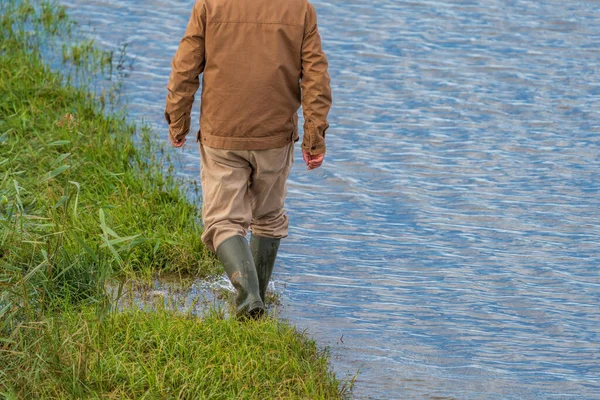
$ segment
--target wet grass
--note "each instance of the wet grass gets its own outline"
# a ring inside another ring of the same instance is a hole
[[[14,332],[10,339],[15,341],[10,354],[0,353],[0,362],[5,364],[4,379],[8,377],[11,384],[4,394],[9,398],[57,398],[202,399],[278,399],[287,398],[324,399],[339,398],[339,393],[335,378],[329,371],[326,358],[309,339],[288,325],[268,319],[256,322],[239,322],[234,319],[224,319],[218,312],[201,319],[158,309],[153,312],[135,310],[109,314],[101,321],[93,309],[75,311],[63,311],[60,316],[22,325]]]
[[[136,128],[126,123],[122,116],[105,114],[97,100],[84,87],[78,88],[64,83],[69,80],[46,66],[31,41],[31,31],[39,38],[46,24],[36,23],[36,13],[49,14],[31,7],[9,7],[23,2],[8,2],[3,13],[0,82],[0,197],[2,204],[0,211],[0,261],[4,266],[5,279],[23,281],[21,286],[30,290],[36,287],[30,298],[50,300],[57,297],[83,298],[89,295],[93,298],[102,290],[106,277],[114,273],[165,271],[192,273],[201,277],[217,272],[216,260],[200,243],[201,228],[198,207],[189,203],[181,192],[175,180],[161,166],[164,160],[157,160],[149,131],[136,132]],[[133,137],[136,133],[141,136],[141,146],[134,146]],[[93,53],[78,58],[93,59]]]
[[[105,291],[107,282],[133,275],[148,277],[160,271],[203,277],[221,272],[214,257],[200,244],[201,227],[198,207],[187,200],[170,171],[162,166],[170,160],[156,158],[160,153],[149,131],[128,124],[122,115],[105,112],[106,99],[112,98],[109,90],[100,97],[82,83],[81,78],[110,67],[113,58],[86,42],[61,45],[66,74],[51,70],[41,56],[42,49],[51,49],[52,41],[74,29],[63,8],[47,2],[8,0],[0,4],[0,397],[20,398],[337,398],[346,392],[328,369],[326,354],[320,353],[314,343],[283,322],[270,319],[254,324],[244,324],[223,318],[218,312],[202,319],[162,309],[118,311]]]

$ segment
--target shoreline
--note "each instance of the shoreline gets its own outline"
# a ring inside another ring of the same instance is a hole
[[[188,398],[348,398],[352,382],[341,383],[331,371],[327,351],[318,349],[315,342],[286,322],[271,318],[243,324],[214,309],[201,318],[157,306],[150,310],[119,310],[104,289],[107,282],[115,278],[150,277],[160,271],[208,278],[221,271],[214,256],[200,243],[199,208],[187,200],[169,165],[169,160],[157,159],[151,132],[128,123],[117,111],[105,112],[105,105],[111,102],[110,91],[99,99],[85,84],[73,86],[71,81],[112,65],[112,57],[84,41],[63,45],[62,57],[69,73],[52,71],[41,55],[41,49],[60,36],[73,34],[73,27],[63,6],[26,0],[10,0],[0,6],[0,172],[0,310],[0,394],[10,398],[115,398],[167,397]]]

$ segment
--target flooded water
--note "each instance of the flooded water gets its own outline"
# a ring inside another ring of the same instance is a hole
[[[288,208],[291,221],[290,237],[283,243],[274,277],[283,302],[283,315],[331,350],[334,369],[342,379],[360,371],[354,392],[356,398],[532,399],[537,398],[585,399],[600,398],[600,72],[600,3],[596,1],[520,0],[409,1],[315,0],[324,46],[329,58],[334,97],[325,166],[315,171],[305,171],[298,152],[289,187]],[[166,138],[163,110],[170,65],[194,1],[64,0],[72,16],[90,29],[89,35],[105,48],[114,49],[125,42],[134,66],[123,87],[131,118],[151,124]],[[191,134],[178,171],[193,181],[199,175],[199,157]],[[197,129],[198,111],[196,107],[192,131]]]

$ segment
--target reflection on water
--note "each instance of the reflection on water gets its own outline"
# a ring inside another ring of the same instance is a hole
[[[298,158],[290,180],[288,206],[292,227],[290,236],[283,244],[274,278],[285,283],[283,315],[331,349],[335,369],[342,377],[361,369],[355,392],[357,398],[600,398],[600,279],[599,275],[600,197],[600,4],[592,0],[561,1],[551,0],[411,1],[315,0],[325,49],[330,59],[334,96],[326,166],[307,173]],[[90,34],[105,48],[115,48],[124,41],[135,62],[124,91],[133,119],[147,121],[163,132],[162,112],[171,58],[183,33],[193,1],[63,0],[74,17],[92,28]],[[199,161],[196,146],[191,142],[183,154],[180,171],[191,180],[197,179]]]

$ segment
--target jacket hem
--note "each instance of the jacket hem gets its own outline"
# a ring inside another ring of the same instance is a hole
[[[287,132],[283,132],[271,135],[259,137],[229,137],[213,135],[203,131],[198,133],[198,140],[202,145],[213,148],[229,150],[264,150],[282,147],[290,143],[298,141],[299,137],[297,131]]]

